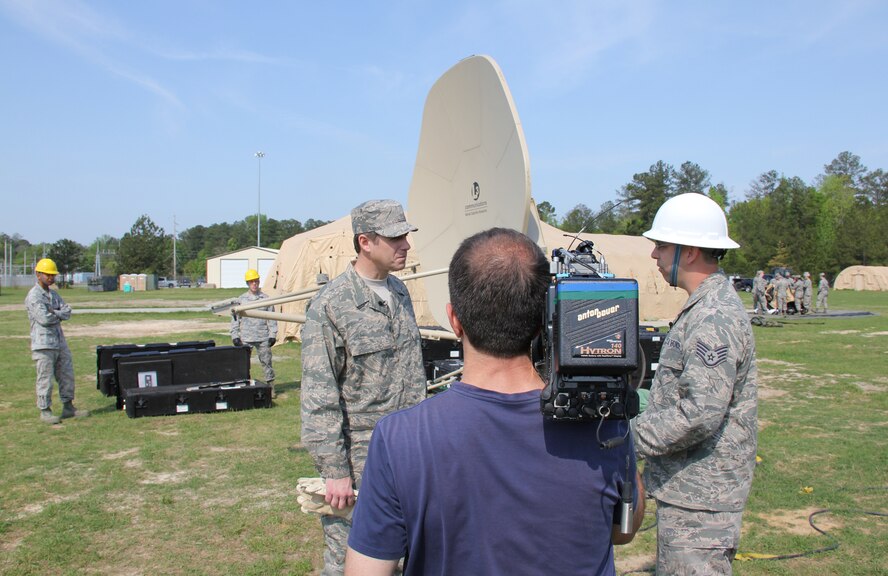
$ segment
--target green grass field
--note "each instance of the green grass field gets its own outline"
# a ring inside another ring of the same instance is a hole
[[[318,520],[300,512],[293,490],[298,477],[316,475],[309,458],[299,447],[299,346],[291,342],[274,348],[280,394],[271,410],[130,419],[96,389],[95,346],[123,343],[210,339],[227,345],[227,319],[203,312],[76,314],[65,325],[75,359],[78,407],[92,410],[92,417],[48,427],[37,419],[27,317],[21,306],[26,290],[3,288],[0,299],[0,431],[0,574],[201,575],[313,574],[320,568],[323,544]],[[759,464],[745,518],[741,552],[780,555],[804,553],[839,542],[838,549],[796,559],[735,561],[735,574],[888,574],[882,552],[888,547],[887,519],[859,512],[886,512],[888,377],[888,294],[835,292],[830,296],[830,308],[872,310],[877,316],[788,320],[780,328],[756,327],[760,380]],[[183,289],[130,294],[94,293],[74,288],[61,293],[74,308],[157,308],[198,305],[230,298],[242,291]],[[618,574],[651,567],[655,551],[655,529],[649,529],[617,552]],[[814,519],[829,538],[808,526],[807,515],[822,509],[832,510]],[[547,553],[539,535],[528,535],[528,542],[540,542],[540,553]],[[175,333],[158,331],[159,325],[175,325]]]

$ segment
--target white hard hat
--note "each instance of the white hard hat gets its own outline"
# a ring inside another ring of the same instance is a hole
[[[642,235],[654,241],[704,248],[725,249],[739,248],[738,244],[728,237],[727,222],[722,208],[714,201],[705,195],[697,193],[683,193],[667,200],[657,211],[651,228]]]

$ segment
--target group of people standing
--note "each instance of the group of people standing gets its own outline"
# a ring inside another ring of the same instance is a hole
[[[631,542],[643,519],[646,489],[657,502],[657,574],[729,574],[739,544],[741,519],[752,481],[757,439],[755,342],[743,305],[718,265],[727,250],[739,246],[729,238],[724,211],[702,194],[681,194],[662,205],[645,236],[655,243],[651,254],[666,281],[690,295],[665,339],[647,408],[630,422],[611,420],[596,425],[621,443],[595,443],[595,427],[548,421],[540,411],[540,393],[545,385],[531,361],[531,343],[542,329],[546,294],[551,280],[547,258],[535,243],[517,231],[495,227],[466,238],[455,253],[449,269],[450,302],[445,309],[454,334],[462,340],[465,361],[462,377],[447,390],[427,400],[419,330],[407,286],[391,273],[405,269],[412,227],[397,201],[373,200],[356,207],[351,213],[357,259],[310,301],[302,334],[301,439],[324,482],[326,504],[336,512],[355,506],[354,514],[323,514],[325,574],[391,575],[401,566],[405,574],[615,574],[613,546]],[[86,416],[73,406],[73,371],[59,323],[70,316],[70,309],[49,287],[57,272],[53,263],[38,269],[37,284],[28,297],[41,419],[56,424],[50,408],[51,378],[56,377],[64,407],[62,418]],[[230,333],[235,344],[257,347],[267,380],[274,381],[269,348],[275,344],[275,325],[235,320]],[[257,271],[247,271],[248,289],[241,302],[263,300]],[[636,458],[646,459],[643,479],[636,469]]]
[[[724,211],[704,194],[682,194],[665,202],[645,236],[655,242],[651,256],[668,282],[690,295],[666,339],[646,410],[632,420],[601,423],[622,442],[610,447],[594,442],[595,429],[544,419],[539,398],[545,385],[532,364],[529,344],[542,328],[545,294],[551,279],[545,254],[522,233],[496,227],[465,239],[450,262],[448,320],[464,348],[462,381],[426,400],[418,331],[408,291],[391,273],[404,269],[411,227],[397,201],[367,201],[351,212],[357,260],[310,301],[302,334],[302,442],[313,459],[325,486],[328,512],[323,513],[325,575],[390,575],[401,569],[406,574],[493,574],[516,573],[615,574],[613,546],[631,541],[643,518],[646,487],[657,503],[657,574],[729,574],[739,543],[742,512],[749,493],[755,461],[757,422],[755,344],[743,305],[717,264],[727,249],[739,247],[728,235]],[[626,530],[618,519],[628,503],[631,512]],[[541,534],[559,534],[540,545],[529,545]],[[646,459],[643,480],[636,470],[636,458]]]
[[[785,273],[777,272],[770,281],[765,278],[763,270],[759,270],[753,282],[752,290],[753,302],[753,313],[766,313],[783,315],[795,313],[802,314],[821,311],[828,313],[828,297],[830,285],[823,271],[819,275],[816,305],[812,311],[813,289],[813,284],[810,273],[806,271],[802,276]]]

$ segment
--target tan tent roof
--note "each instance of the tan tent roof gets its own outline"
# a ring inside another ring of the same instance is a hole
[[[836,277],[833,288],[840,289],[883,291],[888,291],[888,267],[884,266],[863,266],[857,265],[846,268]],[[816,284],[816,277],[814,281]]]
[[[347,215],[328,224],[291,237],[283,243],[276,259],[266,277],[263,290],[271,296],[278,296],[317,286],[317,275],[323,273],[331,280],[344,271],[346,266],[354,260],[355,256],[350,216]],[[406,284],[410,292],[419,326],[433,326],[437,324],[429,310],[422,280],[410,280]],[[298,339],[301,327],[298,323],[280,322],[279,338]],[[283,304],[275,309],[290,314],[304,314],[307,300]],[[421,271],[415,254],[410,252],[406,269],[397,275],[401,276]]]
[[[331,279],[340,274],[355,256],[349,215],[328,224],[292,237],[284,242],[274,263],[266,276],[263,290],[270,295],[277,296],[316,286],[318,273],[326,274]],[[643,237],[599,234],[582,234],[580,239],[591,240],[604,257],[610,272],[618,276],[638,279],[640,294],[639,311],[641,322],[672,320],[687,299],[687,294],[666,284],[650,256],[651,242]],[[434,326],[438,325],[430,311],[423,280],[419,279],[406,282],[413,300],[418,322],[422,326]],[[541,229],[545,243],[549,248],[568,247],[571,241],[562,230],[541,222]],[[399,276],[424,271],[420,264],[422,257],[411,250],[407,268]],[[289,339],[298,339],[301,325],[282,321],[280,334]],[[278,310],[289,314],[304,314],[306,300],[281,305]]]
[[[603,255],[609,272],[620,278],[635,278],[639,285],[639,317],[641,322],[650,322],[662,320],[671,320],[677,315],[688,296],[683,290],[670,287],[663,278],[650,254],[652,249],[651,240],[638,236],[597,234],[589,234],[585,233],[578,236],[583,240],[593,241],[596,250]],[[540,225],[544,242],[549,250],[569,247],[572,240],[575,248],[579,241],[573,241],[574,234],[565,237],[565,232],[542,221]]]

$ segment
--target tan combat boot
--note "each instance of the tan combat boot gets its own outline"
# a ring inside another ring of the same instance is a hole
[[[52,425],[60,423],[60,418],[54,415],[50,409],[41,409],[40,412],[40,418],[42,422]]]

